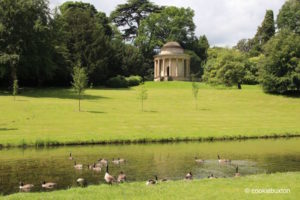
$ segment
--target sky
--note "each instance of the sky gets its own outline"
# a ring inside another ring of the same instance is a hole
[[[247,38],[251,38],[255,35],[257,28],[262,22],[267,9],[271,9],[274,11],[275,19],[282,5],[284,4],[285,0],[170,0],[152,0],[150,1],[158,5],[183,7],[187,8],[188,7],[192,8],[195,12],[194,21],[196,28],[195,34],[198,36],[205,34],[207,37],[211,46],[233,47],[240,39]],[[93,4],[99,12],[100,11],[104,12],[109,16],[110,12],[114,10],[117,5],[127,2],[124,0],[111,0],[107,1],[101,0],[83,0],[81,1]],[[54,8],[67,0],[50,0],[50,7]]]

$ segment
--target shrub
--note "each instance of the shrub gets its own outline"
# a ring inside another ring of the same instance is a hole
[[[113,77],[109,79],[106,83],[107,86],[113,88],[127,88],[128,86],[128,82],[125,78],[124,76],[118,75],[115,77]]]
[[[129,76],[131,77],[126,77],[126,81],[127,80],[129,86],[138,86],[142,81],[142,77],[138,76]]]
[[[281,30],[277,35],[270,39],[264,48],[266,55],[262,63],[261,77],[260,77],[263,88],[265,92],[272,93],[278,93],[282,94],[287,93],[300,92],[300,36],[288,30]]]

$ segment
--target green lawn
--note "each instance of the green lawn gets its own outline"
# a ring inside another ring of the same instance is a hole
[[[253,136],[295,134],[300,134],[300,99],[289,97],[264,94],[259,86],[243,86],[242,90],[213,87],[202,84],[199,91],[198,110],[195,110],[195,105],[192,93],[191,82],[165,82],[159,83],[149,82],[145,85],[148,89],[148,99],[145,103],[145,112],[141,112],[140,102],[137,98],[137,87],[121,90],[107,89],[88,89],[82,104],[82,112],[78,112],[78,100],[71,89],[44,89],[24,90],[15,102],[12,97],[3,92],[0,93],[0,144],[13,146],[25,144],[31,145],[55,142],[62,143],[123,140],[137,140],[141,139],[158,140],[164,138],[197,138],[239,136]]]
[[[76,199],[152,199],[205,199],[268,199],[272,200],[283,199],[299,199],[300,193],[300,173],[281,173],[265,175],[255,175],[246,177],[234,178],[205,179],[199,180],[166,182],[146,187],[145,182],[127,183],[120,185],[115,185],[111,186],[107,185],[95,186],[91,186],[87,188],[74,188],[69,190],[65,190],[45,193],[16,194],[5,197],[4,199]],[[274,191],[278,191],[278,189],[289,189],[290,192],[278,194],[278,193],[269,194],[257,193],[257,189],[274,189]]]

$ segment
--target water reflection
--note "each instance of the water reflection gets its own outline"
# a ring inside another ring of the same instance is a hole
[[[78,147],[66,147],[43,149],[4,149],[0,151],[0,193],[5,194],[9,194],[19,191],[19,182],[30,183],[35,185],[31,191],[49,191],[42,188],[42,181],[58,183],[54,189],[65,189],[78,186],[76,180],[79,178],[84,178],[88,184],[104,184],[104,179],[105,167],[100,171],[89,169],[88,165],[98,162],[99,158],[104,158],[108,159],[110,171],[112,175],[116,176],[122,171],[126,173],[128,181],[144,181],[152,178],[156,175],[160,178],[165,178],[173,180],[183,179],[190,170],[195,178],[206,178],[212,174],[218,177],[234,177],[237,165],[241,176],[250,174],[279,172],[300,170],[300,140],[296,139],[282,140],[257,140],[226,142],[204,143],[149,144],[143,145],[92,146]],[[217,156],[219,153],[222,157],[230,159],[232,163],[219,163]],[[126,162],[119,164],[113,164],[112,158],[125,158]],[[74,167],[74,161],[83,164],[83,170],[76,170]],[[195,162],[195,157],[206,160],[202,163]],[[72,152],[72,159],[70,159],[70,152]]]

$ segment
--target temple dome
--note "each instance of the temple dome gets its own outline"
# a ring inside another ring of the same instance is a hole
[[[161,49],[161,51],[160,55],[164,55],[179,54],[183,54],[184,52],[184,50],[178,42],[176,42],[172,41],[174,42],[169,42],[164,45]]]

